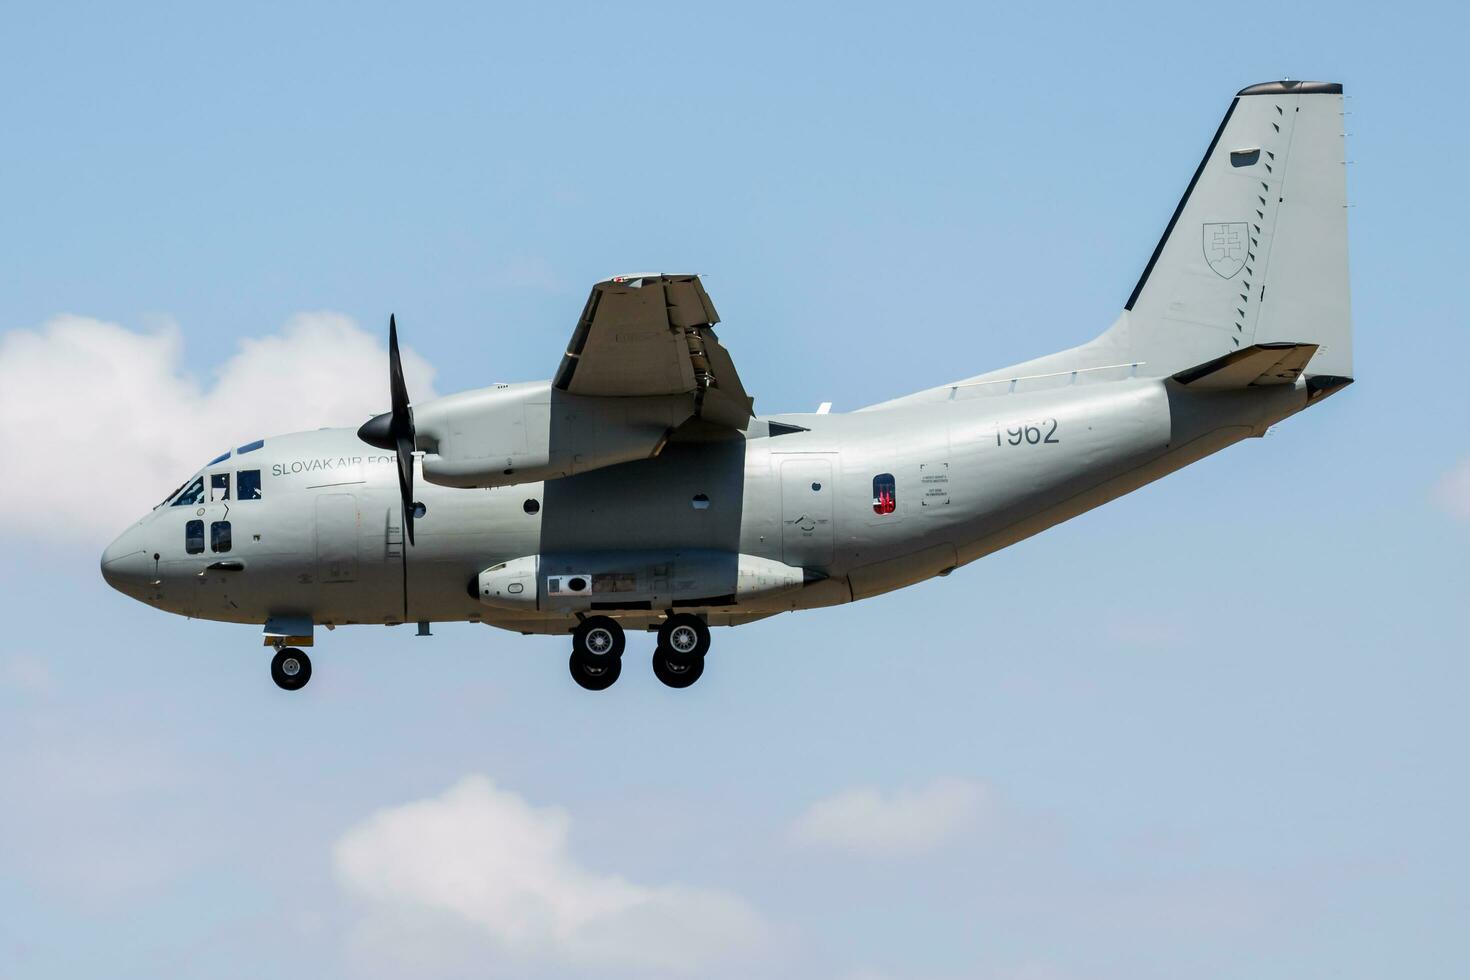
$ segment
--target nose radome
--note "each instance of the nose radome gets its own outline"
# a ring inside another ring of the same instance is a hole
[[[104,550],[100,564],[102,576],[108,584],[119,591],[135,597],[150,580],[153,562],[147,550],[141,527],[134,526],[123,533]]]

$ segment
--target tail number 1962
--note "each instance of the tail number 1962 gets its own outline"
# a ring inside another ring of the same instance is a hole
[[[995,433],[997,446],[1009,445],[1013,446],[1047,444],[1058,444],[1060,440],[1057,435],[1058,429],[1058,422],[1054,417],[1038,421],[1021,423],[1003,428],[997,423]]]

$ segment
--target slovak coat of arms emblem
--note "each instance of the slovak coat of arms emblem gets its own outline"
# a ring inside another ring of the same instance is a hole
[[[1230,279],[1239,273],[1246,263],[1248,252],[1248,224],[1244,222],[1215,222],[1203,224],[1203,254],[1211,269],[1223,278]]]

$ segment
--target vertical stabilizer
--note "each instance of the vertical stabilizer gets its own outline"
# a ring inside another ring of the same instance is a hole
[[[947,396],[961,388],[1022,379],[1044,379],[1053,385],[1090,377],[1167,377],[1258,345],[1316,349],[1304,371],[1313,392],[1334,390],[1353,378],[1348,271],[1342,85],[1328,82],[1280,81],[1249,86],[1235,96],[1116,322],[1089,343],[884,403],[888,406]]]
[[[1272,82],[1249,87],[1238,93],[1125,307],[1124,315],[1117,326],[1133,359],[1147,362],[1150,374],[1168,373],[1259,343],[1314,343],[1319,349],[1306,373],[1352,377],[1341,85],[1317,82]]]

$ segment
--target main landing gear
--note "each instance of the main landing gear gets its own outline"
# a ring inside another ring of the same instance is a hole
[[[311,678],[312,666],[309,658],[300,648],[284,647],[278,650],[271,660],[271,676],[276,685],[284,690],[295,691],[304,687]]]
[[[569,670],[574,680],[584,689],[599,691],[609,688],[620,677],[622,656],[625,646],[625,633],[616,620],[605,616],[592,616],[583,620],[573,633],[573,648],[569,661]],[[673,688],[687,688],[698,680],[704,670],[704,660],[710,646],[710,631],[703,620],[691,614],[683,613],[669,616],[659,629],[657,646],[653,658],[653,671],[662,683]]]
[[[574,680],[586,690],[600,691],[607,689],[619,678],[621,670],[621,658],[625,645],[625,635],[620,623],[606,616],[592,616],[583,620],[573,633],[573,649],[569,662],[569,669]]]
[[[698,617],[688,614],[678,614],[667,618],[658,631],[658,642],[653,658],[653,667],[656,677],[667,686],[678,689],[687,688],[697,681],[703,672],[705,656],[711,646],[708,626]]]

